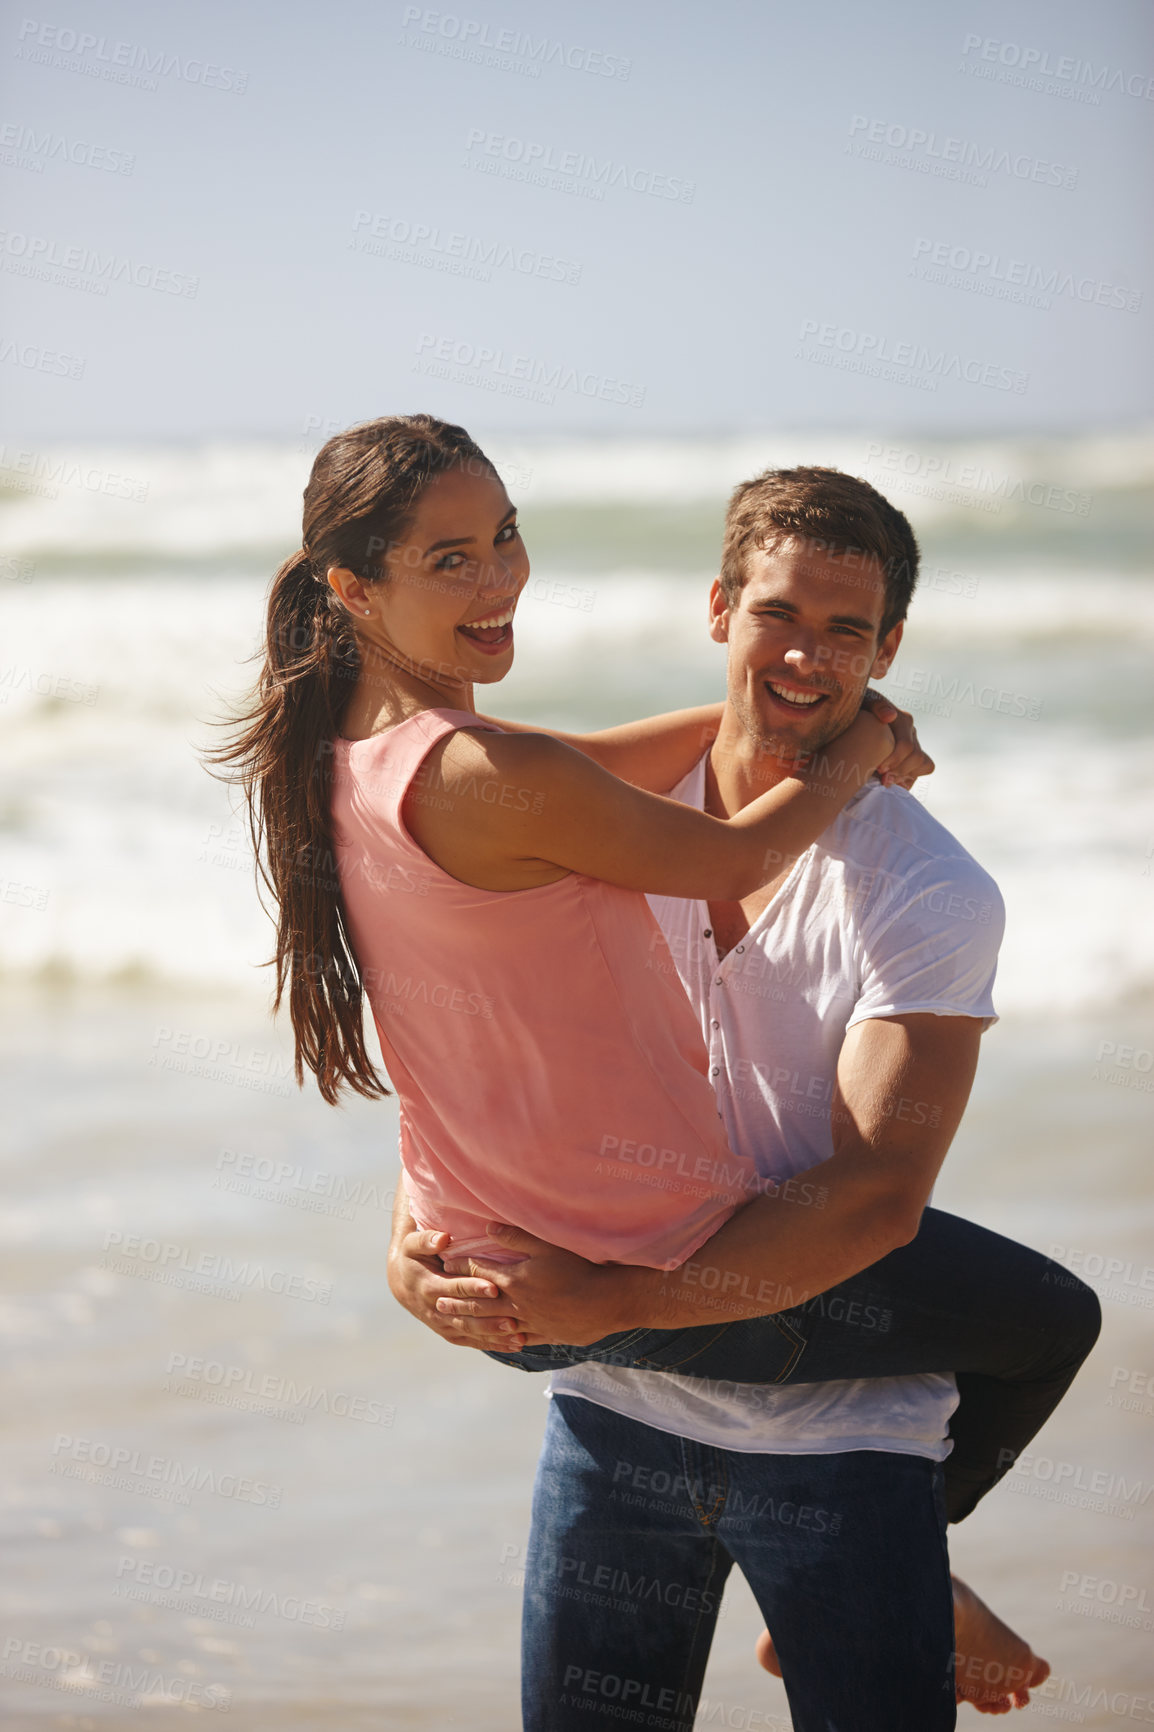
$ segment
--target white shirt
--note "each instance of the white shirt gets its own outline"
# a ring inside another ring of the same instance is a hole
[[[979,1017],[985,1029],[996,1019],[990,996],[1004,921],[1002,899],[992,879],[908,792],[871,783],[860,792],[796,866],[746,936],[719,962],[706,903],[674,898],[649,898],[671,954],[654,951],[651,966],[676,969],[700,1018],[719,1106],[732,1147],[754,1155],[760,1175],[783,1182],[827,1159],[833,1153],[829,1108],[846,1029],[869,1018],[925,1013]],[[809,1454],[878,1449],[942,1460],[952,1447],[945,1430],[958,1398],[953,1376],[932,1375],[795,1385],[725,1385],[666,1373],[584,1364],[553,1374],[548,1393],[580,1396],[645,1424],[715,1447],[750,1452]],[[705,758],[673,792],[674,799],[704,807]],[[932,1104],[903,1099],[897,1108],[914,1122],[931,1122]],[[818,1202],[819,1182],[806,1181]]]

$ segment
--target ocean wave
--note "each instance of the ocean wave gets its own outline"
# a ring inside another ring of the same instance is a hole
[[[258,903],[246,841],[228,791],[206,773],[196,753],[253,682],[268,575],[294,537],[295,507],[310,459],[303,449],[221,445],[197,450],[104,453],[104,475],[150,481],[144,501],[76,491],[55,501],[27,494],[6,501],[0,593],[6,630],[0,658],[0,737],[6,769],[0,816],[6,858],[0,886],[0,978],[209,987],[266,999],[272,929]],[[1011,913],[998,990],[1004,1010],[1118,1006],[1153,994],[1151,767],[1134,737],[1154,627],[1154,585],[1095,543],[1092,567],[998,532],[985,540],[941,537],[930,552],[889,690],[911,710],[940,767],[926,802],[1001,881]],[[574,441],[540,447],[524,492],[554,524],[518,609],[518,662],[492,707],[520,718],[579,728],[721,695],[725,655],[704,628],[710,545],[728,482],[777,456],[773,442],[633,442],[628,448]],[[1109,485],[1117,502],[1146,475],[1150,447],[1139,440],[1066,442],[1064,457],[1020,442],[1059,485]],[[560,547],[575,502],[605,502],[615,484],[628,504],[602,528],[645,522],[638,556]],[[684,518],[660,542],[661,488],[676,474],[678,508],[702,498],[700,557],[674,558]],[[802,453],[850,463],[830,440]]]
[[[246,833],[232,794],[204,770],[197,753],[250,684],[262,585],[239,577],[232,583],[61,585],[50,612],[27,590],[21,597],[21,663],[0,665],[0,739],[6,766],[0,821],[5,863],[0,892],[0,977],[77,984],[113,981],[226,990],[267,999],[272,928],[258,901]],[[1120,655],[1113,640],[1084,637],[1075,656],[1088,693],[1082,708],[1070,708],[1061,658],[1017,654],[999,663],[921,655],[915,638],[888,689],[910,708],[940,768],[923,794],[928,805],[1000,881],[1011,914],[997,997],[1004,1010],[1089,1009],[1154,996],[1152,769],[1119,675]],[[589,616],[545,601],[525,602],[519,624],[524,672],[488,700],[496,712],[579,727],[718,694],[723,663],[696,610],[671,624],[659,579],[634,576]]]
[[[818,462],[866,477],[903,507],[917,527],[983,536],[991,528],[1049,534],[1066,523],[1105,513],[1120,497],[1148,490],[1154,478],[1154,432],[1139,431],[1080,438],[943,441],[902,434],[784,433],[698,439],[567,439],[494,442],[490,451],[528,519],[576,506],[644,509],[702,507],[717,515],[736,482],[769,467]],[[108,568],[109,561],[191,561],[242,556],[278,560],[298,545],[300,501],[316,446],[304,439],[281,442],[209,442],[195,446],[22,446],[9,441],[0,448],[0,547],[5,555]],[[580,548],[581,522],[566,517],[567,532]]]

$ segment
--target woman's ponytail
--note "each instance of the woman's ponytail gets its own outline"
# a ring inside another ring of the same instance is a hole
[[[241,733],[227,746],[207,756],[243,789],[259,875],[275,900],[277,928],[275,1010],[287,995],[295,1042],[295,1074],[301,1084],[306,1067],[314,1073],[323,1099],[334,1105],[343,1085],[370,1099],[390,1092],[371,1061],[364,1038],[362,978],[350,941],[332,841],[331,802],[334,744],[361,668],[355,622],[326,580],[332,566],[351,569],[366,582],[382,581],[382,554],[402,533],[426,484],[451,464],[475,461],[492,467],[464,430],[421,415],[395,417],[352,429],[328,442],[316,459],[305,495],[305,545],[275,573],[268,600],[263,666],[252,703],[240,720]]]

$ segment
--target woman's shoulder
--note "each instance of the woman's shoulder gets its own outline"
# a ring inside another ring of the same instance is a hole
[[[437,737],[428,757],[440,764],[447,778],[498,780],[512,774],[527,774],[544,770],[560,748],[558,743],[545,734],[507,732],[474,716],[463,715]]]

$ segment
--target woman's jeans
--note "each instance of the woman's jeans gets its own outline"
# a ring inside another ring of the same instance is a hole
[[[587,1346],[549,1345],[489,1356],[527,1371],[545,1371],[584,1361],[670,1372],[723,1382],[792,1384],[925,1373],[955,1373],[960,1401],[949,1426],[954,1448],[944,1466],[948,1520],[961,1521],[1008,1469],[1058,1404],[1098,1336],[1101,1320],[1098,1298],[1084,1282],[1036,1251],[940,1210],[926,1209],[916,1239],[841,1284],[793,1308],[768,1316],[669,1330],[638,1329],[617,1333]],[[719,1284],[717,1310],[726,1302]]]

